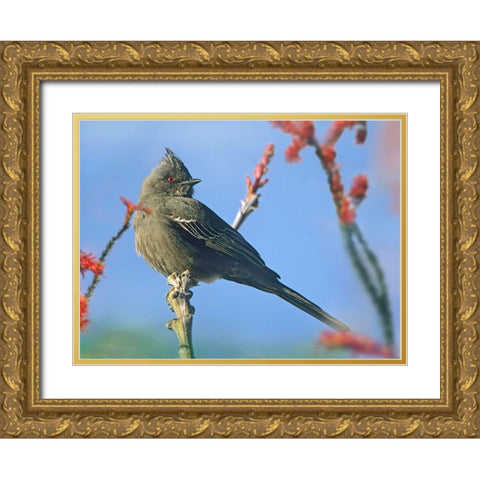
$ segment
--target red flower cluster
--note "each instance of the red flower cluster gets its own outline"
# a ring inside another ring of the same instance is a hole
[[[336,153],[336,152],[333,147],[327,144],[321,146],[322,159],[322,163],[324,167],[328,172],[332,172],[337,164],[335,163]]]
[[[88,271],[92,272],[96,278],[104,273],[105,264],[103,264],[90,253],[88,253],[81,251],[80,256],[80,271],[82,276]],[[88,299],[84,295],[80,295],[80,332],[87,332],[86,328],[90,323],[88,316],[89,311],[88,306]]]
[[[86,271],[90,271],[96,276],[103,275],[104,271],[105,265],[103,264],[90,253],[86,253],[82,251],[80,254],[80,271],[83,277]]]
[[[139,211],[140,210],[145,212],[146,213],[150,214],[153,212],[147,207],[143,206],[139,204],[135,204],[127,199],[123,197],[120,197],[120,200],[126,205],[127,209],[124,220],[124,225],[127,225],[129,223],[131,218],[135,211]]]
[[[85,332],[86,332],[86,327],[89,325],[90,321],[88,318],[88,301],[82,294],[80,297],[80,331]]]
[[[80,296],[80,330],[85,333],[86,327],[90,322],[88,318],[88,302],[104,271],[105,266],[104,262],[115,243],[129,227],[131,218],[135,211],[141,210],[149,214],[152,213],[150,209],[141,205],[136,205],[123,197],[120,197],[121,201],[126,205],[127,209],[122,227],[110,240],[107,244],[101,255],[101,261],[97,259],[90,253],[80,252],[80,269],[82,276],[88,271],[93,273],[94,277],[85,294]]]
[[[292,136],[292,142],[285,151],[286,161],[291,162],[301,162],[300,151],[308,145],[314,146],[325,170],[326,170],[331,191],[340,221],[348,225],[354,224],[356,216],[356,208],[365,197],[368,186],[368,180],[366,175],[357,175],[347,196],[345,192],[345,188],[341,180],[340,169],[340,164],[336,162],[336,152],[334,146],[343,133],[345,129],[356,129],[355,140],[356,144],[363,144],[367,136],[366,121],[333,121],[327,132],[325,143],[319,144],[315,137],[315,128],[312,121],[272,121],[273,128],[278,128]],[[254,185],[247,177],[247,187],[249,194]]]
[[[355,129],[356,129],[355,136],[355,143],[358,145],[362,144],[366,141],[367,133],[366,122],[356,122]]]
[[[331,174],[330,189],[334,200],[336,204],[341,201],[344,195],[344,187],[341,181],[340,174],[337,170]]]
[[[340,221],[348,225],[352,225],[356,218],[356,211],[352,208],[351,203],[348,197],[344,196],[342,197],[338,211]]]
[[[292,143],[286,148],[285,155],[288,162],[298,162],[302,160],[299,154],[300,151],[308,145],[313,143],[315,131],[314,125],[312,121],[272,121],[272,127],[281,129],[285,133],[292,135]]]
[[[293,138],[291,144],[286,148],[285,153],[285,154],[287,161],[293,163],[302,161],[302,159],[299,153],[306,145],[306,144],[295,138]]]
[[[246,198],[250,198],[255,195],[259,195],[257,192],[259,188],[263,187],[269,180],[261,178],[268,172],[268,165],[270,161],[274,154],[274,145],[269,143],[266,147],[260,160],[256,165],[253,174],[254,181],[248,176],[246,176],[247,193]]]
[[[366,192],[368,188],[368,179],[366,175],[360,175],[356,176],[348,194],[349,195],[345,195],[345,189],[341,180],[340,169],[340,164],[335,161],[336,157],[335,144],[346,129],[356,128],[356,144],[363,143],[366,137],[366,122],[352,121],[334,121],[327,132],[325,143],[318,146],[323,167],[327,171],[330,188],[337,210],[340,221],[348,225],[354,224],[356,216],[356,208],[366,196]]]
[[[334,145],[342,134],[345,129],[350,129],[355,128],[355,144],[362,144],[365,142],[367,134],[366,123],[365,121],[334,121],[331,126],[327,132],[327,139],[326,141],[327,145]]]
[[[380,343],[368,337],[350,332],[341,332],[325,331],[321,333],[318,343],[320,346],[324,346],[330,349],[341,348],[345,348],[351,350],[352,356],[360,355],[361,354],[371,356],[378,356],[386,358],[392,358],[393,354],[392,349],[388,346]]]
[[[334,145],[343,133],[346,128],[353,128],[353,125],[357,122],[353,121],[334,121],[331,125],[327,132],[326,139],[326,145]]]
[[[366,193],[368,189],[368,179],[366,175],[359,174],[355,177],[352,185],[349,192],[349,195],[355,205],[357,205],[366,198]]]

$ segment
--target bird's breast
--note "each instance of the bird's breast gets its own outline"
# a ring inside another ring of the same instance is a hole
[[[150,266],[165,276],[175,273],[179,274],[188,269],[193,277],[200,282],[210,283],[222,277],[222,266],[218,256],[202,242],[189,238],[189,234],[165,216],[153,213],[149,215],[139,211],[136,215],[133,225],[135,232],[135,246],[137,253],[143,257]]]

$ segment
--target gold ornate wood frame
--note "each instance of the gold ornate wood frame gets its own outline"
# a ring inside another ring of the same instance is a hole
[[[0,436],[11,437],[407,437],[478,437],[480,430],[479,327],[478,296],[479,276],[478,200],[480,135],[478,126],[480,111],[480,43],[447,42],[429,43],[375,43],[212,42],[190,43],[111,42],[105,43],[5,43],[0,43],[1,99],[1,237]],[[241,400],[45,400],[40,397],[40,179],[40,83],[46,80],[188,80],[392,80],[439,81],[441,86],[441,321],[441,398],[437,400],[285,400],[275,399]]]

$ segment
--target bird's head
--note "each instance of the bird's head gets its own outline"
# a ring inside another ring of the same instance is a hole
[[[166,148],[166,154],[145,180],[141,190],[146,190],[150,193],[162,193],[166,195],[179,196],[186,196],[191,197],[193,194],[193,186],[201,181],[198,179],[193,179],[188,170],[183,163],[170,149]]]

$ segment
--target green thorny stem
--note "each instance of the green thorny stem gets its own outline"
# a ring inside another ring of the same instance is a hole
[[[384,337],[386,342],[389,346],[393,346],[393,329],[389,299],[383,271],[380,266],[377,257],[368,246],[357,224],[348,225],[342,222],[341,227],[342,233],[347,251],[354,266],[373,302],[379,314]],[[355,243],[354,238],[356,238],[361,248],[360,253]],[[372,277],[372,270],[376,280],[377,284]]]
[[[346,249],[352,262],[379,315],[385,341],[389,346],[393,346],[394,341],[393,332],[392,313],[390,307],[390,303],[384,274],[377,257],[369,247],[357,223],[348,224],[344,222],[340,221],[340,226]],[[315,151],[323,166],[323,154],[320,145],[315,141],[311,141]],[[324,167],[330,188],[332,185],[332,181],[333,173]],[[340,202],[334,200],[338,212],[340,206]],[[356,238],[358,245],[355,242]]]
[[[167,278],[167,283],[172,287],[167,295],[167,301],[172,311],[176,312],[177,318],[171,320],[165,325],[170,329],[177,335],[179,342],[178,352],[180,358],[194,358],[191,333],[194,308],[190,305],[189,300],[192,295],[190,287],[195,285],[187,271],[182,273],[179,277],[175,272]],[[127,206],[127,210],[123,224],[116,234],[109,240],[101,254],[97,264],[102,265],[115,244],[131,225],[131,218],[136,210],[141,210],[149,214],[152,212],[149,209],[140,205],[134,205],[129,201],[121,197],[122,202]],[[100,275],[95,275],[84,296],[87,301],[92,295],[100,280]]]
[[[103,264],[106,258],[112,249],[115,243],[124,233],[128,229],[130,225],[130,218],[127,219],[117,233],[111,238],[105,247],[100,256],[98,262],[101,266]],[[84,296],[87,301],[92,295],[96,287],[100,280],[100,275],[95,275],[92,281],[88,287]]]

